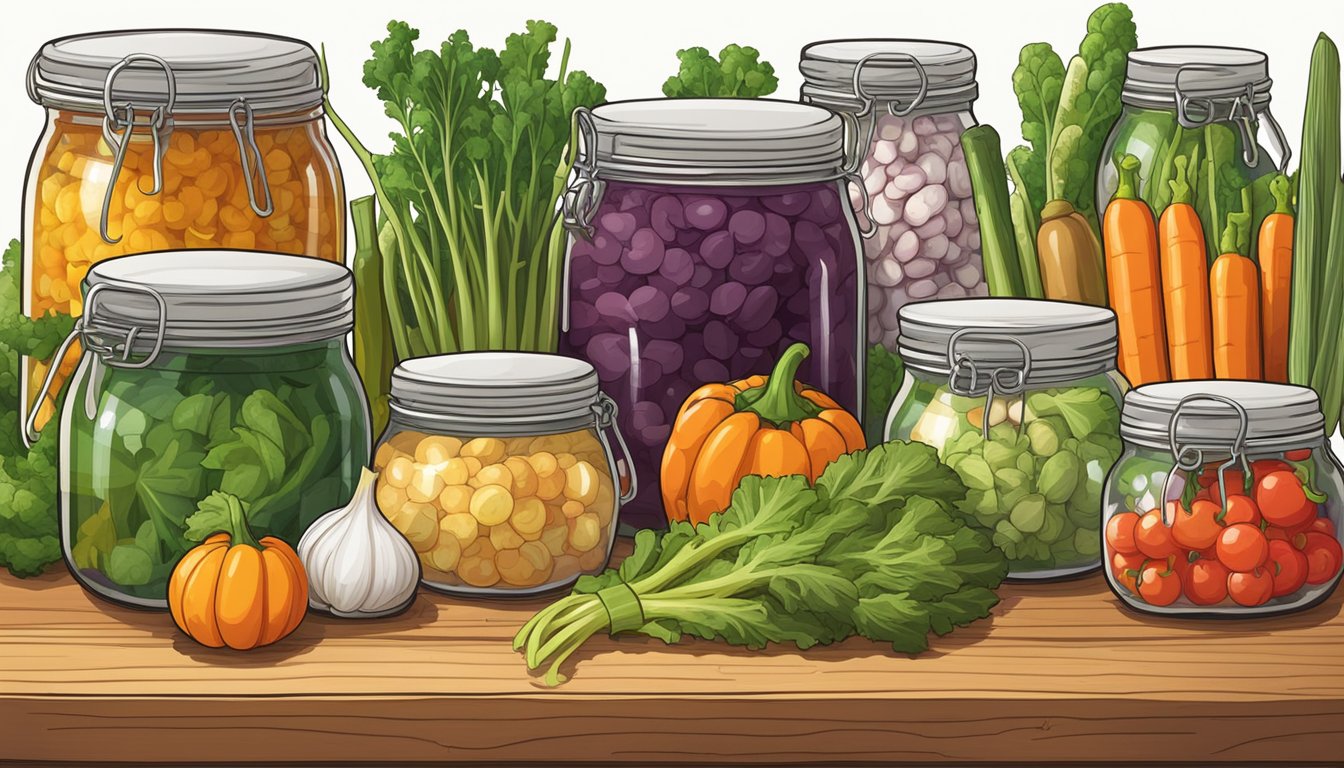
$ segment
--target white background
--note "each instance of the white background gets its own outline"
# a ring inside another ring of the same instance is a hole
[[[677,70],[676,50],[699,45],[716,52],[727,43],[753,45],[775,66],[780,83],[776,98],[795,99],[801,81],[796,68],[799,49],[813,40],[846,37],[902,37],[944,39],[967,44],[978,53],[980,96],[974,110],[980,122],[996,126],[1008,147],[1020,141],[1020,114],[1010,83],[1021,45],[1039,40],[1052,43],[1065,61],[1078,50],[1089,12],[1100,2],[944,0],[878,3],[781,0],[676,0],[672,3],[516,0],[387,0],[383,2],[239,0],[225,2],[70,0],[18,0],[5,9],[5,44],[0,47],[0,104],[6,104],[0,177],[0,242],[21,234],[23,181],[30,154],[44,124],[43,110],[28,99],[23,81],[30,59],[46,39],[79,33],[140,27],[210,27],[252,30],[296,37],[327,48],[333,103],[365,143],[375,150],[385,148],[390,124],[374,94],[360,82],[371,41],[383,38],[388,19],[403,19],[422,31],[421,42],[435,47],[455,29],[468,29],[475,44],[499,48],[507,34],[522,30],[526,19],[545,18],[573,41],[571,68],[584,69],[608,87],[608,100],[658,96],[663,81]],[[1208,44],[1256,48],[1268,53],[1274,86],[1272,109],[1295,150],[1299,143],[1310,50],[1322,30],[1344,46],[1344,5],[1337,0],[1218,1],[1130,0],[1141,45]],[[371,187],[353,156],[335,134],[331,137],[343,165],[348,199],[367,194]]]

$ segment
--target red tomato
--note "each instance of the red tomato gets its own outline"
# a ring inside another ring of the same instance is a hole
[[[1300,527],[1292,529],[1287,529],[1276,526],[1269,526],[1263,531],[1268,541],[1281,541],[1289,544],[1300,551],[1305,545],[1305,530]]]
[[[1307,579],[1308,563],[1307,557],[1290,543],[1282,540],[1270,540],[1269,545],[1269,556],[1265,569],[1270,572],[1273,582],[1272,596],[1278,597],[1294,593],[1303,586]]]
[[[1260,510],[1256,503],[1249,497],[1243,494],[1228,494],[1226,512],[1219,522],[1224,526],[1228,526],[1239,523],[1244,523],[1259,526],[1262,519]]]
[[[1276,459],[1263,459],[1254,461],[1251,465],[1253,481],[1257,482],[1265,476],[1270,473],[1278,471],[1287,471],[1291,473],[1292,469],[1291,465],[1284,461]]]
[[[1312,456],[1312,449],[1299,449],[1285,452],[1284,459],[1290,462],[1302,462],[1310,460]]]
[[[1194,604],[1204,606],[1215,605],[1228,597],[1228,577],[1230,572],[1219,561],[1202,557],[1191,563],[1182,580],[1185,594]]]
[[[1137,542],[1135,538],[1135,529],[1141,517],[1136,513],[1127,511],[1114,515],[1108,520],[1106,528],[1106,542],[1114,552],[1124,554],[1134,554],[1139,551]]]
[[[1307,499],[1301,481],[1289,470],[1275,470],[1260,477],[1257,482],[1255,491],[1256,501],[1265,520],[1272,524],[1287,528],[1291,528],[1309,521],[1316,513],[1316,504]]]
[[[1264,604],[1272,597],[1273,589],[1273,578],[1267,569],[1257,569],[1251,572],[1233,572],[1228,577],[1228,593],[1232,600],[1238,604],[1247,607],[1253,607]]]
[[[1169,606],[1181,596],[1181,581],[1178,572],[1168,563],[1149,564],[1144,568],[1140,576],[1137,590],[1140,597],[1150,604],[1158,606]]]
[[[1334,524],[1328,517],[1317,517],[1308,523],[1303,532],[1316,532],[1325,534],[1332,538],[1336,538],[1336,533]]]
[[[1195,500],[1188,511],[1177,505],[1171,530],[1172,539],[1181,546],[1189,550],[1201,550],[1214,546],[1223,528],[1216,519],[1220,510],[1217,503],[1206,500]]]
[[[1308,562],[1306,582],[1312,585],[1324,584],[1336,576],[1344,562],[1344,550],[1337,539],[1318,532],[1311,532],[1306,534],[1305,556]]]
[[[1111,571],[1116,583],[1133,593],[1137,593],[1137,581],[1139,573],[1146,559],[1140,554],[1124,555],[1126,554],[1114,553],[1111,558]]]
[[[1243,523],[1238,523],[1224,529],[1220,535],[1216,547],[1219,561],[1231,571],[1248,572],[1258,568],[1265,563],[1268,556],[1268,543],[1263,533],[1255,526]]]
[[[1179,553],[1179,549],[1172,537],[1171,530],[1163,520],[1161,512],[1157,509],[1152,509],[1141,517],[1135,529],[1135,538],[1139,551],[1150,558],[1157,560],[1163,560]],[[1170,506],[1179,506],[1172,502]]]

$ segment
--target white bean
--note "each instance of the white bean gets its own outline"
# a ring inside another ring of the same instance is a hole
[[[928,136],[934,134],[937,130],[936,124],[930,117],[926,116],[915,117],[913,124],[913,129],[914,133],[920,136]]]
[[[947,202],[948,194],[944,186],[925,186],[906,201],[904,216],[907,223],[914,227],[920,226],[928,222],[930,218],[941,213]]]
[[[928,138],[925,143],[926,148],[930,151],[934,152],[945,160],[950,159],[954,151],[955,139],[943,134],[937,134]]]
[[[980,270],[973,264],[968,264],[958,267],[954,272],[954,276],[958,283],[966,288],[972,288],[980,282],[981,278]]]
[[[919,145],[918,136],[910,131],[902,135],[899,141],[898,148],[899,153],[902,158],[913,160],[917,155]]]
[[[897,155],[897,144],[893,141],[887,141],[879,140],[874,145],[871,155],[873,160],[877,163],[885,165],[896,159]]]
[[[901,202],[888,200],[885,196],[873,196],[871,204],[871,216],[875,223],[883,226],[892,224],[901,218],[903,214],[903,207]]]
[[[899,319],[899,305],[894,300],[882,308],[877,315],[879,322],[883,328],[894,328],[898,327]]]
[[[957,283],[951,283],[939,288],[936,294],[937,298],[961,298],[967,295],[966,289]]]
[[[967,260],[963,257],[970,253],[963,250],[960,245],[953,243],[948,244],[947,252],[943,258],[944,264],[950,267],[954,267]]]
[[[927,278],[935,272],[937,265],[935,261],[927,258],[917,258],[908,263],[905,268],[905,274],[914,279]]]
[[[918,227],[914,230],[917,236],[924,240],[944,233],[946,225],[942,213],[931,217],[925,224]]]
[[[891,287],[900,283],[904,275],[900,264],[894,259],[887,258],[881,260],[875,265],[874,272],[874,280],[880,285],[884,287]],[[914,262],[910,265],[913,266]]]
[[[877,133],[879,138],[883,140],[892,141],[900,138],[904,129],[904,121],[901,117],[887,115],[881,118],[879,121]]]
[[[899,187],[897,183],[897,179],[894,179],[884,187],[882,194],[890,200],[901,200],[908,196],[909,192]]]
[[[921,255],[928,259],[941,260],[948,253],[948,249],[950,244],[948,238],[942,234],[937,234],[923,241],[921,251]]]
[[[956,237],[963,227],[963,220],[959,209],[959,205],[955,201],[949,203],[942,215],[945,223],[944,232],[949,238]]]
[[[904,262],[908,262],[918,254],[920,243],[918,238],[913,231],[906,231],[898,238],[893,247],[893,254],[898,261]]]
[[[887,182],[886,172],[884,167],[878,167],[869,174],[864,177],[864,187],[867,195],[872,196],[880,192]]]
[[[925,279],[921,279],[910,284],[907,289],[909,296],[913,299],[921,299],[928,298],[934,295],[939,287],[931,280]]]
[[[933,117],[937,130],[941,133],[959,135],[965,127],[960,116],[956,114],[940,114]]]
[[[942,184],[946,179],[946,160],[936,152],[930,151],[919,156],[916,162],[918,166],[923,172],[928,182],[934,184]]]
[[[954,159],[947,164],[947,178],[949,190],[953,195],[959,198],[969,198],[972,194],[972,187],[964,160]]]

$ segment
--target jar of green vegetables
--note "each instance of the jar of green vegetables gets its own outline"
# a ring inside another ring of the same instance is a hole
[[[1139,194],[1159,217],[1179,190],[1195,205],[1203,224],[1205,244],[1214,258],[1228,213],[1241,211],[1241,190],[1250,184],[1258,220],[1275,207],[1267,185],[1277,171],[1286,168],[1291,153],[1283,133],[1270,111],[1271,85],[1266,54],[1248,49],[1206,46],[1169,46],[1133,50],[1129,55],[1121,98],[1123,109],[1106,142],[1098,172],[1097,200],[1108,201],[1116,190],[1118,179],[1117,163],[1127,153],[1139,159]]]
[[[1009,578],[1024,580],[1063,579],[1084,573],[1100,565],[1101,502],[1105,476],[1121,452],[1119,399],[1128,386],[1116,369],[1117,337],[1115,314],[1107,309],[1067,302],[971,298],[907,304],[900,312],[899,351],[907,371],[886,422],[886,438],[922,442],[937,448],[941,460],[957,472],[968,490],[961,508],[968,522],[987,530],[1009,559]]]
[[[121,257],[93,266],[84,283],[84,313],[65,345],[79,341],[84,352],[65,396],[61,414],[60,513],[64,558],[79,583],[99,596],[138,607],[166,608],[166,587],[174,564],[198,540],[191,516],[230,495],[241,500],[254,534],[275,536],[294,546],[316,517],[347,502],[370,455],[369,412],[344,342],[353,320],[353,280],[347,268],[315,259],[268,253],[220,251],[176,251]]]

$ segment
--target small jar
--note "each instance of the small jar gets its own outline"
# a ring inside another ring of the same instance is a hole
[[[957,472],[969,491],[960,508],[969,522],[985,529],[1010,560],[1009,577],[1019,581],[1073,578],[1100,565],[1101,502],[1104,477],[1120,454],[1119,402],[1128,385],[1116,370],[1117,335],[1115,315],[1108,309],[1062,302],[1000,299],[959,299],[908,304],[901,310],[899,349],[907,370],[887,423],[887,438],[922,442],[937,448],[940,459]]]
[[[1114,195],[1118,181],[1117,161],[1128,153],[1140,160],[1138,193],[1158,217],[1173,200],[1174,187],[1189,186],[1202,218],[1210,262],[1217,256],[1227,212],[1241,210],[1241,188],[1286,168],[1292,151],[1270,109],[1271,87],[1266,54],[1248,49],[1205,46],[1172,46],[1138,49],[1130,52],[1121,96],[1122,110],[1106,141],[1097,175],[1097,201],[1100,208]],[[1209,178],[1216,178],[1214,201],[1218,220],[1209,212],[1207,184]],[[1252,258],[1258,246],[1257,238],[1251,238]],[[1268,200],[1268,189],[1255,192]]]
[[[975,53],[968,47],[953,43],[902,39],[865,39],[816,42],[803,48],[800,65],[804,80],[800,100],[856,116],[867,152],[859,171],[861,182],[848,185],[852,205],[866,211],[873,234],[863,240],[867,280],[868,367],[879,375],[868,381],[865,428],[870,444],[878,442],[891,397],[900,381],[900,361],[896,355],[899,311],[906,301],[987,295],[972,188],[960,139],[965,130],[977,124],[971,108],[978,94]]]
[[[302,41],[259,34],[198,30],[143,30],[72,36],[45,43],[31,62],[27,82],[29,96],[46,110],[46,125],[34,149],[26,184],[24,217],[25,313],[34,318],[50,313],[81,315],[80,283],[91,265],[119,255],[176,249],[231,248],[311,256],[343,262],[344,206],[340,172],[324,128],[319,60],[315,51]],[[27,360],[24,407],[29,408],[50,361]],[[73,369],[79,355],[76,349],[60,363],[59,384]],[[54,415],[54,400],[39,404],[39,424]]]
[[[423,585],[446,593],[473,596],[529,595],[572,585],[581,575],[601,572],[611,555],[620,507],[636,495],[635,477],[616,419],[616,404],[598,390],[598,376],[590,364],[561,355],[483,351],[403,360],[394,370],[391,385],[389,425],[376,447],[374,465],[379,474],[375,497],[382,514],[408,538],[420,556]],[[607,438],[613,435],[623,454],[618,461]]]
[[[85,312],[61,351],[79,340],[84,352],[70,381],[61,416],[60,519],[64,557],[77,581],[97,595],[132,606],[164,609],[171,568],[198,541],[187,538],[192,516],[223,493],[242,501],[253,534],[276,536],[293,546],[316,518],[347,503],[370,456],[369,412],[344,341],[353,324],[353,279],[344,266],[282,254],[194,251],[125,256],[92,267],[86,279]],[[29,439],[36,439],[32,412],[26,425]],[[43,383],[50,388],[55,371]]]
[[[700,385],[768,373],[784,350],[797,341],[808,344],[812,352],[800,371],[801,381],[824,391],[853,413],[859,414],[864,321],[861,264],[855,218],[842,189],[850,169],[845,152],[846,120],[818,107],[770,100],[712,99],[666,99],[607,104],[578,114],[581,143],[578,179],[565,198],[566,223],[574,234],[569,253],[560,352],[591,361],[604,387],[619,405],[620,428],[630,439],[635,471],[645,480],[645,492],[623,513],[623,523],[639,529],[667,526],[657,480],[665,446],[681,404]]]
[[[1108,584],[1125,605],[1139,612],[1187,617],[1259,617],[1304,609],[1324,601],[1339,583],[1344,552],[1341,536],[1344,490],[1341,467],[1327,444],[1317,395],[1309,388],[1270,383],[1220,380],[1150,384],[1135,389],[1125,396],[1121,429],[1125,450],[1106,482],[1104,550]]]

